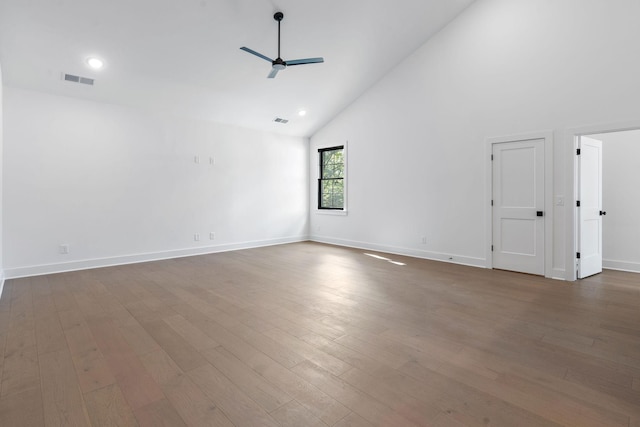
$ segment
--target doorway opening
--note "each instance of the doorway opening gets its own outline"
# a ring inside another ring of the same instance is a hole
[[[582,259],[580,235],[582,231],[580,216],[580,187],[585,185],[581,181],[578,151],[583,137],[602,142],[602,193],[601,208],[597,209],[598,217],[602,217],[601,226],[602,236],[600,240],[602,263],[602,268],[640,273],[640,245],[636,245],[640,237],[640,229],[637,223],[640,213],[640,203],[635,195],[640,184],[640,171],[638,159],[640,152],[640,120],[634,121],[595,125],[566,130],[565,160],[566,168],[565,172],[566,194],[571,195],[568,201],[571,210],[566,211],[565,280],[574,281],[581,277],[588,277],[588,271],[580,272],[580,259]]]
[[[576,243],[577,251],[576,276],[579,280],[601,272],[603,268],[640,273],[640,228],[637,223],[640,216],[640,198],[635,195],[640,185],[640,129],[635,129],[582,135],[578,137],[577,167],[576,198]]]

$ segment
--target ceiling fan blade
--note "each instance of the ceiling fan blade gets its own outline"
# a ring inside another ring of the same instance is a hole
[[[279,70],[278,69],[274,67],[271,71],[267,77],[268,78],[275,78]]]
[[[249,48],[245,47],[241,47],[240,49],[254,55],[259,57],[270,62],[274,62],[273,61],[272,59],[253,50]]]
[[[319,58],[311,58],[303,59],[289,60],[285,61],[287,65],[288,66],[297,65],[301,65],[315,63],[323,63],[324,59],[321,57],[317,57]]]

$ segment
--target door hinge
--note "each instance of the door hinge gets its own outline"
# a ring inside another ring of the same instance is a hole
[[[579,147],[576,152],[577,155],[581,155],[581,150]]]
[[[491,206],[495,205],[494,204],[494,202],[492,199],[491,201]]]
[[[492,153],[491,158],[492,162],[494,160],[494,156]]]
[[[576,206],[579,207],[581,206],[579,199],[577,202],[576,200]]]
[[[494,249],[494,247],[492,244],[491,246],[491,250],[493,253]]]
[[[580,252],[577,252],[576,257],[578,259],[582,258],[581,257],[581,256]]]

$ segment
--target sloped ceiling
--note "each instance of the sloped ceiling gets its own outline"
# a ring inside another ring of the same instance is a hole
[[[0,5],[0,61],[5,85],[176,114],[255,129],[300,136],[310,136],[467,7],[474,0],[159,0],[1,0]],[[277,10],[285,14],[282,24],[282,58],[291,59],[323,56],[326,63],[292,67],[280,72],[276,79],[266,79],[271,64],[238,49],[244,45],[273,58],[277,56],[277,23],[272,17]],[[61,79],[62,72],[96,79],[93,87],[66,82]],[[93,55],[103,58],[107,65],[99,72],[86,67],[85,59]],[[272,122],[276,116],[291,120],[285,125]],[[309,111],[305,117],[297,116],[300,109]]]

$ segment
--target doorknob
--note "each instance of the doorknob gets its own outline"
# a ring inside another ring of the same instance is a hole
[[[536,214],[538,217],[542,217],[544,215],[543,211],[537,211]]]
[[[607,214],[606,211],[602,211],[602,210],[599,212],[600,216],[603,216]]]

